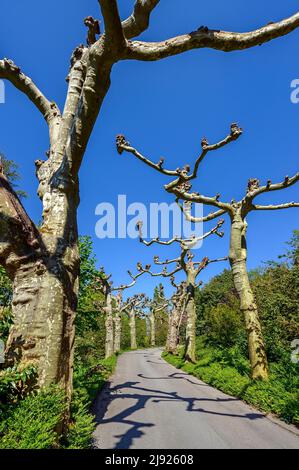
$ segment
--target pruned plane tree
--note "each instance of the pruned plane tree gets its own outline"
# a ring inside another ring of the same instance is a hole
[[[0,59],[0,79],[10,81],[13,86],[26,95],[45,120],[49,130],[49,144],[45,159],[36,160],[36,173],[38,185],[38,194],[43,206],[41,226],[37,228],[23,207],[15,193],[2,175],[0,181],[0,261],[13,281],[13,308],[14,324],[7,344],[6,355],[8,363],[18,360],[21,364],[34,363],[38,372],[38,386],[45,386],[51,383],[60,383],[70,397],[72,386],[72,370],[74,335],[74,319],[77,303],[79,264],[77,223],[77,210],[79,202],[79,188],[78,173],[95,123],[111,83],[111,70],[117,62],[126,60],[155,61],[196,49],[209,48],[227,52],[246,49],[257,46],[289,33],[299,27],[299,12],[283,20],[265,25],[256,30],[243,33],[218,30],[194,25],[194,31],[158,42],[148,42],[137,39],[148,27],[152,11],[160,4],[159,0],[135,0],[131,16],[121,21],[117,0],[98,0],[102,17],[101,26],[98,20],[89,16],[84,21],[87,28],[87,44],[83,45],[80,37],[72,53],[64,108],[60,109],[55,102],[55,97],[48,98],[27,73],[28,65],[21,68],[10,59]]]
[[[174,195],[180,208],[190,222],[200,223],[212,220],[225,214],[229,215],[230,225],[230,241],[229,258],[236,290],[240,300],[240,307],[244,317],[248,340],[248,347],[252,378],[266,380],[268,376],[268,367],[264,341],[256,303],[250,283],[246,265],[247,255],[246,233],[248,224],[247,217],[251,212],[267,210],[272,211],[299,207],[299,203],[294,201],[275,205],[261,205],[255,202],[256,198],[263,194],[288,188],[292,186],[299,181],[299,171],[291,177],[287,176],[280,183],[273,183],[269,180],[262,186],[257,178],[250,178],[244,197],[240,200],[222,201],[220,193],[212,197],[203,195],[199,192],[193,192],[191,181],[197,177],[200,165],[208,153],[218,149],[238,139],[242,134],[242,129],[234,122],[230,130],[230,134],[223,140],[215,144],[210,144],[205,137],[201,143],[202,149],[192,169],[190,165],[185,165],[182,169],[166,170],[160,162],[156,164],[144,156],[127,142],[124,136],[117,136],[117,147],[119,152],[127,151],[152,168],[174,179],[163,187],[168,192]],[[191,216],[191,207],[192,203],[200,203],[217,209],[203,217],[198,218]],[[181,200],[185,201],[182,205]]]
[[[149,303],[149,313],[148,317],[150,326],[150,344],[152,347],[156,346],[156,318],[159,313],[167,310],[169,305],[169,301],[165,298],[164,289],[163,285],[161,283],[155,290],[155,294],[153,299]]]
[[[194,255],[191,251],[198,242],[214,234],[221,238],[224,232],[218,231],[225,221],[220,219],[215,227],[201,236],[197,237],[195,236],[187,239],[175,237],[167,241],[161,240],[157,237],[149,241],[144,240],[142,232],[142,222],[138,222],[139,236],[140,242],[148,246],[155,244],[166,246],[172,245],[176,243],[180,246],[180,254],[177,258],[161,261],[158,256],[154,256],[154,265],[163,266],[163,270],[159,272],[155,272],[151,271],[151,265],[147,265],[143,266],[139,261],[137,268],[140,273],[147,273],[154,277],[173,278],[178,272],[184,271],[186,278],[186,304],[185,308],[187,317],[185,359],[194,363],[196,359],[196,315],[195,290],[198,286],[197,279],[202,270],[212,263],[222,261],[227,261],[227,257],[212,259],[205,257],[200,261],[194,261]],[[167,266],[171,266],[170,270]]]
[[[171,299],[172,304],[172,308],[171,312],[169,316],[168,333],[167,337],[165,351],[172,354],[176,354],[178,349],[180,333],[180,328],[183,322],[184,317],[186,313],[187,295],[186,297],[187,287],[187,282],[183,281],[178,284],[175,281],[175,277],[174,275],[170,277],[172,286],[175,287],[175,291]]]
[[[114,353],[120,351],[121,335],[121,321],[122,313],[128,312],[130,320],[131,338],[135,337],[135,344],[136,342],[136,338],[135,317],[131,321],[131,314],[139,303],[143,302],[144,294],[138,294],[128,299],[124,302],[122,298],[122,293],[135,285],[139,277],[143,275],[143,272],[139,272],[134,276],[129,270],[128,273],[132,280],[129,284],[123,284],[117,287],[113,286],[113,282],[111,280],[111,275],[104,274],[104,269],[101,268],[102,275],[99,278],[99,286],[104,296],[104,304],[102,308],[105,314],[105,326],[106,330],[105,349],[105,357],[107,358],[111,357]],[[113,292],[117,292],[117,296],[113,297]],[[131,332],[134,327],[135,333]]]

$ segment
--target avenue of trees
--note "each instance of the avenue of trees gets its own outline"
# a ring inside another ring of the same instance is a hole
[[[96,394],[114,368],[117,354],[124,350],[158,346],[164,346],[168,357],[193,367],[210,348],[228,359],[229,365],[246,375],[246,380],[266,386],[281,373],[280,393],[289,388],[291,395],[298,384],[293,378],[298,365],[288,362],[288,376],[281,370],[291,353],[290,343],[298,334],[298,247],[298,232],[294,233],[289,250],[281,261],[249,273],[247,269],[247,216],[256,211],[274,211],[299,207],[299,202],[273,204],[259,205],[258,196],[289,188],[299,181],[299,174],[282,177],[280,182],[250,178],[241,200],[224,201],[220,194],[207,196],[193,191],[191,182],[196,180],[204,159],[212,152],[229,145],[241,145],[242,129],[234,122],[227,137],[211,145],[205,137],[201,143],[201,151],[194,164],[175,169],[165,169],[163,158],[156,163],[133,147],[122,134],[117,136],[117,151],[121,154],[129,153],[154,170],[171,179],[165,183],[165,191],[176,201],[185,217],[196,224],[214,221],[214,228],[207,230],[200,239],[223,237],[223,231],[230,233],[230,246],[220,259],[209,253],[197,260],[192,249],[199,239],[174,238],[164,242],[158,238],[148,241],[143,238],[141,220],[138,225],[140,242],[145,245],[165,245],[165,259],[154,258],[154,267],[137,262],[136,269],[127,266],[130,283],[115,287],[104,267],[98,269],[90,238],[78,235],[77,212],[79,201],[79,172],[93,129],[110,86],[112,69],[121,61],[154,61],[197,49],[208,48],[226,52],[246,50],[289,34],[299,27],[299,13],[245,33],[216,30],[203,26],[194,31],[158,42],[145,42],[137,38],[148,28],[151,14],[161,0],[136,0],[131,15],[125,20],[120,19],[117,0],[98,0],[104,24],[89,15],[84,21],[87,31],[86,45],[80,37],[70,58],[64,109],[60,109],[53,99],[46,97],[34,81],[9,58],[0,59],[0,79],[7,80],[28,98],[44,118],[49,131],[49,145],[45,159],[35,161],[35,170],[42,209],[38,227],[33,221],[22,203],[23,193],[15,185],[19,174],[13,162],[2,158],[0,168],[0,332],[5,347],[4,363],[0,372],[0,447],[31,447],[36,435],[41,436],[36,447],[85,447],[89,445],[93,424],[89,408]],[[212,263],[229,263],[223,273],[201,288],[200,273]],[[299,420],[293,392],[284,410],[276,412],[290,421]],[[147,276],[157,277],[158,284],[150,299],[141,291]],[[191,215],[192,204],[200,204],[214,209],[200,219]],[[36,414],[28,434],[22,435],[21,429],[28,410]],[[172,283],[173,295],[167,300],[160,280]],[[167,260],[168,245],[178,245],[178,256]],[[130,295],[130,287],[140,286],[139,294]],[[184,280],[179,282],[175,276],[183,272]],[[271,362],[276,364],[275,375],[271,369]],[[224,224],[222,217],[227,215],[229,222]],[[233,349],[237,358],[234,364],[232,357]]]

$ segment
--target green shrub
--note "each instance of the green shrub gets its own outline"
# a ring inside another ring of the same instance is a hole
[[[26,397],[29,393],[33,391],[35,386],[36,380],[36,370],[34,366],[30,366],[23,369],[19,369],[18,366],[13,366],[15,367],[7,368],[0,372],[0,419],[2,414],[8,410],[11,405],[16,404],[20,400]]]
[[[52,386],[48,389],[46,389],[35,395],[31,395],[20,401],[17,405],[0,424],[0,449],[45,449],[57,447],[59,442],[59,437],[55,431],[61,425],[66,408],[66,402],[64,392],[57,387]]]
[[[78,398],[72,400],[72,421],[69,427],[67,438],[67,443],[65,447],[69,449],[86,449],[90,447],[92,442],[92,435],[95,428],[95,424],[93,415],[89,412],[89,401],[84,402],[84,400]]]
[[[243,320],[240,314],[238,306],[234,309],[229,305],[223,303],[219,303],[211,308],[207,315],[206,326],[209,333],[209,340],[211,344],[215,344],[228,347],[236,343],[239,333],[242,328],[243,324]]]

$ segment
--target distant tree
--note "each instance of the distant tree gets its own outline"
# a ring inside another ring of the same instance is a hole
[[[156,346],[165,346],[166,342],[168,326],[168,315],[167,311],[169,303],[165,297],[164,288],[161,283],[155,287],[152,301],[150,303],[150,311],[149,315],[150,327],[150,343],[152,347]]]
[[[122,310],[117,314],[118,318],[122,311],[128,311],[130,320],[131,338],[132,349],[136,349],[135,345],[136,341],[135,314],[135,309],[141,305],[144,300],[144,294],[139,294],[131,298],[129,302],[123,305],[121,299],[113,298],[113,292],[118,292],[119,294],[135,285],[139,277],[143,275],[142,271],[134,276],[129,270],[128,273],[132,281],[130,284],[123,284],[115,288],[111,279],[111,275],[106,275],[103,271],[98,279],[98,284],[104,296],[104,303],[102,306],[106,319],[105,323],[106,331],[106,336],[105,357],[108,358],[114,354],[115,350],[115,343],[114,345],[115,338],[114,329],[115,325],[114,312],[118,307]],[[119,344],[119,338],[121,323],[117,320],[116,324],[118,331],[117,337],[116,338],[118,343],[117,348]]]
[[[183,317],[186,313],[186,305],[187,301],[186,294],[186,289],[187,285],[185,281],[178,284],[175,283],[174,275],[171,279],[172,284],[176,290],[171,299],[172,305],[172,309],[169,316],[168,329],[166,344],[166,351],[172,354],[176,354],[179,343],[180,337],[180,328],[182,324]]]
[[[186,339],[185,352],[184,356],[186,361],[195,362],[196,358],[196,317],[195,290],[198,285],[196,280],[200,274],[209,264],[221,261],[226,261],[227,257],[210,260],[207,256],[200,261],[194,261],[194,255],[191,250],[198,242],[212,235],[223,236],[223,232],[219,232],[219,228],[223,225],[224,220],[219,220],[217,224],[213,229],[198,237],[194,237],[187,239],[183,239],[176,236],[168,241],[161,241],[158,237],[149,241],[144,240],[142,232],[142,222],[138,222],[139,236],[140,242],[147,246],[157,244],[165,246],[169,246],[174,244],[178,244],[180,248],[180,255],[173,259],[161,261],[158,256],[153,257],[155,265],[163,266],[162,272],[151,272],[151,265],[147,265],[143,266],[139,261],[137,268],[140,273],[147,273],[154,277],[161,277],[173,279],[173,276],[180,271],[184,272],[186,277],[185,307],[186,311]],[[168,266],[172,266],[170,271],[166,270]]]

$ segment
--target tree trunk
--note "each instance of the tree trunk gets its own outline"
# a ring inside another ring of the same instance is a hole
[[[155,316],[154,312],[151,312],[150,317],[150,330],[151,346],[154,347],[156,346],[156,337],[155,332],[156,328],[155,321]]]
[[[105,351],[105,357],[106,359],[114,355],[114,340],[113,315],[112,302],[112,298],[111,293],[107,295],[105,312],[106,314],[106,319],[105,324],[106,330]]]
[[[172,313],[170,322],[169,327],[169,335],[168,340],[167,351],[171,353],[172,354],[176,354],[179,340],[179,325],[181,312],[177,306],[175,306]]]
[[[115,314],[114,322],[115,330],[114,348],[114,352],[117,353],[121,350],[121,339],[122,321],[121,312],[117,311]]]
[[[68,197],[64,192],[57,189],[54,182],[51,190],[45,185],[45,191],[49,190],[47,201],[52,197],[53,203],[51,209],[44,204],[44,222],[39,232],[26,213],[21,203],[5,177],[1,174],[0,183],[0,212],[5,216],[0,219],[0,261],[13,281],[13,291],[12,312],[14,321],[6,346],[6,363],[10,365],[17,362],[22,366],[33,364],[37,369],[37,383],[39,387],[47,386],[53,383],[59,383],[70,399],[72,388],[73,347],[74,341],[74,320],[77,302],[79,259],[77,243],[76,206],[77,199],[70,189]]]
[[[230,247],[230,253],[229,257],[233,275],[234,284],[240,300],[240,308],[244,315],[248,341],[249,356],[251,367],[251,374],[253,379],[268,380],[268,364],[259,316],[257,307],[249,281],[246,264],[247,257],[246,236],[246,231],[247,225],[240,215],[236,214],[232,221]]]
[[[129,318],[130,332],[131,350],[135,350],[137,349],[136,330],[136,321],[135,312],[133,309],[130,311]]]
[[[170,311],[168,315],[168,327],[166,340],[165,349],[166,352],[169,352],[170,344],[170,340],[171,328],[173,316],[173,311]]]
[[[38,262],[20,267],[16,273],[14,279],[12,310],[14,321],[7,343],[7,358],[9,362],[13,359],[23,365],[35,364],[38,369],[38,383],[40,387],[47,386],[53,383],[61,383],[70,398],[72,383],[74,323],[76,304],[76,297],[72,288],[68,293],[64,282],[65,278],[58,265],[45,268]]]
[[[196,361],[196,316],[195,293],[195,279],[192,273],[188,273],[187,284],[187,294],[186,313],[187,317],[186,330],[186,335],[185,360],[195,363]]]

